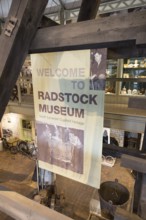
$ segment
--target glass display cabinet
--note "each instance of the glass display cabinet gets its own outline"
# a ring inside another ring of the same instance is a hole
[[[137,59],[132,58],[130,59],[126,59],[124,60],[123,73],[123,78],[126,79],[128,80],[122,82],[121,94],[136,95],[145,95],[146,87],[146,58],[135,58]]]
[[[115,94],[116,92],[116,82],[115,80],[117,76],[118,68],[118,60],[108,59],[110,60],[107,60],[106,76],[106,84],[105,93],[108,94]]]
[[[109,60],[107,61],[106,78],[106,86],[105,93],[108,94],[128,95],[140,96],[144,96],[146,93],[146,59],[145,57],[141,57],[139,58],[134,58],[115,60]]]

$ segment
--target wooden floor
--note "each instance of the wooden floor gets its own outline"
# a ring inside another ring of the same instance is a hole
[[[1,151],[0,154],[0,187],[3,188],[3,187],[10,190],[15,191],[27,197],[31,198],[36,188],[36,184],[33,182],[32,181],[32,176],[34,171],[35,165],[35,161],[31,160],[24,156],[19,154],[12,154],[8,151]],[[0,213],[0,219],[3,220],[10,220],[13,219],[3,213]]]
[[[17,192],[27,197],[32,198],[34,193],[37,188],[37,184],[32,181],[32,176],[34,171],[35,165],[35,161],[31,160],[26,157],[19,154],[13,155],[9,152],[1,151],[0,154],[0,185],[1,191],[3,187]],[[63,195],[64,199],[62,206],[62,213],[76,220],[87,220],[89,213],[89,204],[91,199],[99,199],[98,190],[94,188],[69,179],[61,176],[62,175],[57,175],[56,178],[57,193]],[[134,180],[129,170],[126,169],[120,166],[120,161],[121,160],[117,159],[114,167],[102,166],[101,182],[110,181],[114,181],[116,178],[121,183],[126,186],[132,195],[132,191],[134,182]],[[11,220],[13,219],[3,213],[0,213],[0,220]],[[130,209],[130,199],[128,205]],[[94,217],[91,219],[99,219]]]
[[[95,199],[99,200],[99,197],[98,190],[94,188],[80,183],[66,178],[61,176],[57,175],[57,182],[56,180],[58,192],[64,192],[65,197],[65,201],[68,207],[68,214],[74,219],[87,219],[89,214],[89,204],[91,200],[91,199]],[[120,159],[117,159],[115,164],[114,167],[112,167],[102,166],[101,183],[103,182],[110,181],[115,181],[115,179],[117,179],[119,183],[124,184],[122,185],[126,186],[130,193],[130,198],[127,204],[127,209],[131,209],[131,202],[133,190],[134,182],[134,180],[131,174],[131,171],[120,166]],[[99,219],[97,218],[92,218],[97,220]]]

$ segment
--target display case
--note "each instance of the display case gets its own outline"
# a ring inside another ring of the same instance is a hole
[[[116,81],[114,80],[117,76],[118,62],[117,58],[116,60],[112,59],[108,59],[110,60],[107,60],[106,76],[106,84],[105,93],[108,94],[115,94],[116,90],[115,91],[116,85]]]
[[[126,95],[145,95],[146,87],[146,58],[142,57],[140,58],[135,58],[125,59],[124,62],[123,69],[123,73],[122,78],[124,78],[124,81],[122,82],[121,89],[121,94]],[[125,80],[126,79],[128,80]]]
[[[134,58],[114,60],[109,60],[107,61],[106,78],[106,84],[105,93],[108,94],[125,95],[144,96],[146,93],[146,59],[145,57],[142,57],[138,58]]]

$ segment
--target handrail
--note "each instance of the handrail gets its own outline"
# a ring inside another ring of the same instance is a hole
[[[38,203],[15,192],[11,191],[0,191],[0,210],[5,213],[17,220],[60,220],[72,220],[72,219],[66,216]]]

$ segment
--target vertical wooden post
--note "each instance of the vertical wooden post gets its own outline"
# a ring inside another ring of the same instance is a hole
[[[122,155],[121,161],[121,165],[125,167],[129,168],[137,172],[137,175],[135,180],[134,197],[134,209],[133,211],[137,214],[144,220],[146,220],[146,160],[144,159],[139,158],[130,156],[128,155]]]
[[[78,17],[77,21],[79,22],[82,21],[89,20],[97,18],[96,17],[100,2],[100,0],[91,0],[93,1],[89,0],[91,1],[87,0],[82,0],[82,2]]]
[[[13,0],[3,31],[0,37],[0,75],[0,119],[1,120],[10,97],[13,88],[16,82],[23,64],[29,49],[32,40],[35,34],[40,21],[41,17],[46,6],[48,1],[46,0]]]

